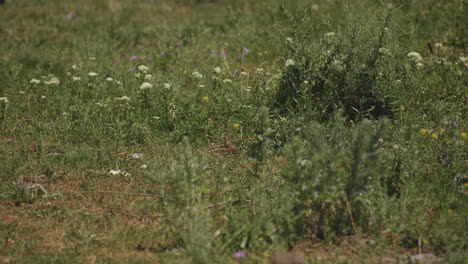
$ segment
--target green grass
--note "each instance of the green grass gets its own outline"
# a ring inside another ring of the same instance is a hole
[[[381,263],[385,257],[404,263],[409,257],[421,253],[433,254],[446,263],[463,263],[466,258],[468,173],[467,168],[467,67],[466,0],[377,1],[373,0],[328,1],[182,0],[7,1],[0,9],[0,263],[269,263],[272,256],[291,250],[303,254],[310,263]],[[246,258],[234,258],[234,252],[247,252]]]

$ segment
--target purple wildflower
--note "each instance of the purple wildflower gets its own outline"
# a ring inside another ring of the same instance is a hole
[[[250,50],[245,47],[243,47],[242,52],[243,56],[244,55],[248,53],[249,53]]]
[[[221,50],[220,55],[222,58],[226,58],[227,56],[226,52],[223,50]]]
[[[246,252],[238,251],[239,252],[235,252],[234,255],[235,258],[244,258],[248,255],[247,254]]]
[[[13,143],[15,141],[11,138],[9,139],[8,139],[7,143]]]
[[[137,68],[131,67],[129,70],[132,72],[134,72],[136,69]]]
[[[131,60],[138,60],[139,57],[134,55],[135,56],[131,56],[130,59]]]
[[[166,55],[166,53],[167,52],[163,51],[160,53],[162,56]]]
[[[149,58],[146,58],[147,63],[148,62],[152,61],[152,57],[147,57]]]
[[[181,44],[180,41],[177,41],[174,46],[176,50],[177,49],[180,48]]]
[[[77,15],[73,12],[71,12],[68,14],[68,18],[71,19],[75,18],[76,16]]]

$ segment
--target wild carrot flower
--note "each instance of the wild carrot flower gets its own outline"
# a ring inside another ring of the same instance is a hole
[[[168,83],[164,83],[163,87],[164,85],[164,88],[169,89],[171,88],[171,85]]]
[[[145,82],[141,84],[140,89],[143,90],[152,88],[153,86],[151,83]]]
[[[285,67],[287,67],[295,65],[295,61],[291,59],[287,59],[289,60],[286,60],[285,65]]]
[[[107,76],[106,81],[111,82],[113,81],[113,78],[109,77],[108,78]]]
[[[79,77],[72,76],[72,80],[73,82],[78,81],[80,81],[82,79]]]
[[[92,77],[96,77],[98,74],[95,72],[90,72],[89,71],[88,76]]]
[[[56,77],[54,76],[53,75],[49,81],[45,81],[43,82],[47,85],[49,85],[53,84],[58,85],[60,84],[60,80]]]
[[[121,96],[123,97],[116,98],[116,100],[121,101],[130,101],[131,99],[130,98],[126,96]]]
[[[138,71],[139,70],[146,73],[149,69],[147,66],[143,65],[139,65],[138,67]]]
[[[219,67],[214,67],[213,69],[216,74],[220,74],[221,72],[221,68]]]
[[[8,98],[6,97],[0,97],[0,102],[6,103],[5,104],[9,102]]]
[[[30,80],[30,83],[33,84],[39,84],[40,82],[40,80],[36,79],[34,79],[34,78]]]
[[[408,58],[414,62],[419,63],[422,61],[422,56],[417,52],[409,52],[407,55]]]
[[[227,79],[223,80],[223,83],[227,84],[231,84],[232,82],[232,80],[230,79]]]
[[[203,75],[198,72],[199,71],[194,71],[193,73],[192,71],[192,76],[197,79],[199,79],[203,78]]]
[[[153,78],[154,77],[150,74],[146,74],[148,75],[145,75],[144,79],[147,80],[152,80]]]

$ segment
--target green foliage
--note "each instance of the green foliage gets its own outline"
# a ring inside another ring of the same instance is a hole
[[[333,112],[339,109],[344,109],[344,114],[348,119],[357,120],[364,118],[373,118],[390,114],[388,107],[389,102],[385,101],[386,96],[380,88],[382,81],[381,76],[390,74],[395,71],[389,58],[386,46],[389,41],[390,11],[384,11],[378,10],[378,14],[363,16],[349,16],[345,29],[336,28],[337,32],[329,32],[320,37],[313,34],[314,24],[309,16],[291,15],[289,18],[293,31],[286,39],[283,74],[276,97],[276,105],[293,111],[306,112],[314,109],[321,120],[328,120]]]

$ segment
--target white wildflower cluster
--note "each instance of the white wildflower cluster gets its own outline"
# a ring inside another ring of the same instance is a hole
[[[152,75],[150,74],[146,74],[144,78],[146,80],[150,81],[154,79]]]
[[[228,84],[232,84],[232,80],[230,79],[225,79],[224,78],[223,83]]]
[[[203,77],[203,75],[197,71],[193,71],[195,72],[192,72],[192,76],[197,79],[202,79]]]
[[[47,81],[44,81],[44,84],[49,85],[58,85],[60,84],[60,80],[56,77],[52,75],[48,76],[51,78]]]
[[[90,72],[89,71],[88,76],[93,77],[99,76],[98,75],[98,73],[94,72]]]
[[[163,86],[164,88],[169,89],[171,88],[171,84],[167,83],[164,83]]]
[[[221,68],[219,67],[214,67],[213,70],[215,74],[220,74],[221,72]]]
[[[324,37],[326,37],[330,38],[335,36],[337,34],[334,32],[328,32],[324,34]]]
[[[409,52],[407,55],[408,58],[415,63],[417,68],[422,68],[424,66],[422,62],[423,62],[423,59],[421,55],[417,52]]]
[[[108,78],[107,76],[106,81],[111,82],[115,81],[114,80],[113,78],[109,77]]]
[[[154,86],[152,84],[148,82],[145,82],[141,84],[140,89],[143,90],[150,89]]]
[[[291,37],[287,37],[286,39],[286,43],[289,44],[293,44],[293,39]]]
[[[8,98],[6,97],[0,97],[0,102],[6,103],[5,104],[9,102]]]
[[[144,65],[139,65],[138,68],[138,70],[146,74],[149,70],[149,67],[148,67]]]
[[[295,61],[292,59],[288,59],[287,61],[286,59],[285,66],[286,67],[294,66],[295,65]]]
[[[34,84],[40,84],[41,81],[37,79],[33,79],[35,78],[31,79],[29,83]]]
[[[128,177],[126,176],[131,176],[131,174],[125,171],[117,170],[111,170],[110,169],[109,174],[114,175],[122,175]]]
[[[130,98],[126,96],[124,96],[116,98],[117,101],[130,101],[131,99]]]

